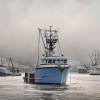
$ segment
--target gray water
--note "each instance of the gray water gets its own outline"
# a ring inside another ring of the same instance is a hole
[[[70,75],[67,84],[71,84],[66,86],[52,85],[39,85],[25,84],[23,81],[23,80],[22,76],[12,77],[13,76],[5,77],[0,77],[0,100],[100,100],[100,76],[93,76],[86,74],[80,74],[74,73]],[[71,81],[70,79],[71,77]]]

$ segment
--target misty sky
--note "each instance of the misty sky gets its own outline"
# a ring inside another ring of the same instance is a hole
[[[37,40],[38,32],[37,27],[45,28],[51,25],[55,27],[59,30],[60,39],[63,52],[64,52],[65,56],[75,60],[79,60],[82,63],[88,63],[89,59],[88,54],[94,50],[100,50],[100,28],[99,30],[100,24],[100,0],[0,0],[0,56],[2,57],[6,57],[10,56],[20,60],[20,61],[27,62],[33,62],[33,64],[36,60],[37,48]]]

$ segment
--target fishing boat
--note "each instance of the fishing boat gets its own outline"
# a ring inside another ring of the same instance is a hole
[[[30,73],[25,73],[24,81],[27,83],[43,84],[66,84],[66,81],[68,77],[69,67],[68,62],[67,64],[67,59],[62,53],[59,41],[58,32],[57,30],[52,29],[52,26],[50,26],[49,29],[43,30],[45,29],[40,29],[39,27],[38,31],[39,29],[39,37],[38,52],[38,62],[36,68]],[[40,58],[40,50],[41,52],[40,45],[41,40],[40,42],[41,39],[43,44],[44,49],[44,53],[41,59]],[[59,48],[60,53],[59,54],[55,53],[58,52],[54,49],[56,49],[56,45],[58,42]]]
[[[79,67],[78,65],[78,73],[88,73],[89,69],[88,66],[84,65],[80,65]]]
[[[1,61],[0,68],[0,77],[3,76],[8,76],[12,75],[12,74],[8,68],[7,70],[7,66],[4,65],[4,59],[2,58],[0,58],[0,63]]]
[[[10,71],[12,74],[12,76],[21,76],[21,73],[18,67],[15,67],[13,63],[13,58],[10,57],[8,60],[9,60],[8,67]],[[11,64],[11,65],[10,66],[10,64]]]
[[[12,71],[11,73],[10,70],[5,67],[6,66],[0,65],[0,76],[11,76],[12,75]]]
[[[3,64],[7,61],[5,60],[7,59],[2,58],[1,58],[0,71],[0,76],[21,76],[21,74],[18,67],[15,67],[13,63],[13,59],[10,57],[8,60],[7,58],[8,64],[8,65]],[[10,64],[11,64],[11,65],[10,66]]]
[[[92,75],[100,75],[100,53],[96,51],[94,52],[90,55],[89,55],[91,62],[91,64],[89,70],[89,74]]]
[[[98,66],[90,66],[89,74],[92,75],[100,75],[100,65]]]

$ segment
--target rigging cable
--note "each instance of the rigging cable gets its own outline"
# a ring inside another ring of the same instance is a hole
[[[59,49],[62,56],[62,51],[59,40],[58,41]]]
[[[46,48],[45,44],[42,33],[41,34],[41,29],[39,27],[38,31],[39,29],[39,33],[41,36],[42,40],[45,50],[45,54],[46,52]]]
[[[38,43],[38,54],[37,61],[37,65],[36,68],[39,64],[39,58],[40,46],[40,30],[39,32]]]

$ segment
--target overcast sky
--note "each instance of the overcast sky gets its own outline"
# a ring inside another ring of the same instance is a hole
[[[37,29],[38,27],[45,28],[51,25],[55,27],[59,30],[60,39],[63,52],[64,52],[65,56],[75,60],[79,60],[82,64],[83,63],[89,62],[89,59],[88,54],[93,51],[95,50],[99,50],[100,48],[100,0],[0,0],[0,56],[2,57],[6,57],[11,56],[18,59],[22,60],[25,62],[34,62],[36,59],[36,53],[37,48],[36,44],[38,31]]]

